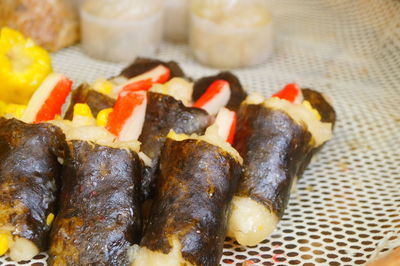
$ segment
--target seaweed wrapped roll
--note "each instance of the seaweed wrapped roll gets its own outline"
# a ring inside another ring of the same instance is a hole
[[[204,136],[177,134],[173,131],[169,134],[160,159],[160,172],[150,217],[139,250],[136,255],[133,265],[219,265],[226,233],[231,200],[234,193],[241,170],[241,159],[239,155],[229,144],[219,137],[219,131],[212,125],[207,130]]]
[[[0,237],[6,245],[1,247],[3,255],[8,249],[8,255],[15,261],[28,260],[40,252],[47,250],[47,241],[52,219],[55,213],[56,194],[61,166],[56,158],[63,157],[65,138],[60,129],[50,124],[27,124],[19,120],[0,118]]]
[[[61,127],[66,134],[68,147],[67,154],[63,169],[63,182],[59,204],[59,212],[55,219],[51,235],[51,243],[49,251],[49,265],[126,265],[130,263],[131,247],[140,240],[142,227],[140,200],[140,181],[142,169],[142,155],[139,151],[140,144],[135,140],[133,127],[137,127],[136,121],[143,121],[140,116],[144,116],[146,102],[143,96],[147,94],[136,92],[132,95],[128,94],[118,99],[116,103],[107,128],[96,126],[88,105],[76,105],[73,121],[52,121]],[[126,101],[132,101],[129,114],[125,107]],[[134,136],[130,140],[127,136]]]
[[[289,84],[285,89],[266,100],[260,96],[249,96],[241,106],[238,115],[238,124],[234,146],[244,159],[244,172],[239,183],[238,189],[233,200],[232,213],[229,224],[229,231],[228,235],[236,239],[241,245],[254,245],[265,239],[276,227],[285,210],[288,200],[292,185],[302,173],[317,149],[331,138],[334,120],[332,114],[326,114],[327,110],[334,112],[332,106],[326,101],[321,105],[325,107],[321,109],[318,102],[313,100],[309,102],[308,92],[302,94],[300,89],[294,84]],[[328,116],[333,118],[327,120],[321,118]]]

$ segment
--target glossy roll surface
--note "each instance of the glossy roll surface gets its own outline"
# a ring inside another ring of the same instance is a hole
[[[55,207],[61,166],[56,158],[63,157],[65,145],[65,136],[59,128],[49,124],[27,124],[18,120],[0,118],[0,232],[10,232],[14,238],[23,238],[33,242],[39,251],[47,250],[47,242],[50,226],[46,221],[48,216],[55,213]]]
[[[190,135],[191,133],[202,134],[212,121],[211,117],[203,110],[196,108],[185,107],[182,102],[177,100],[171,96],[150,92],[148,94],[148,103],[142,133],[138,139],[142,143],[141,150],[143,152],[152,159],[152,166],[146,168],[143,178],[142,187],[143,198],[146,199],[151,198],[154,190],[154,181],[158,167],[160,157],[162,148],[166,140],[166,137],[172,128],[178,134],[182,133]]]
[[[195,265],[218,265],[222,255],[223,243],[225,238],[230,204],[241,171],[240,164],[229,154],[220,148],[201,140],[190,139],[179,141],[168,139],[161,157],[160,168],[160,177],[157,184],[156,194],[152,208],[151,216],[141,243],[141,251],[137,260],[134,265],[155,265],[153,260],[163,253],[170,257],[182,256],[180,263],[189,263]],[[182,265],[173,263],[165,265]],[[154,264],[148,264],[151,260]]]
[[[128,251],[130,246],[138,242],[141,234],[141,213],[139,201],[139,191],[141,167],[141,162],[136,153],[123,149],[113,148],[99,145],[89,142],[77,140],[68,141],[69,151],[63,170],[63,183],[60,200],[59,212],[55,220],[51,234],[50,257],[49,261],[50,265],[125,265],[129,263]]]

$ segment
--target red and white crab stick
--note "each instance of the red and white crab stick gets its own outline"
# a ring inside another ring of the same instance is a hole
[[[72,81],[63,75],[56,73],[52,73],[46,77],[46,78],[32,96],[23,115],[22,116],[22,120],[27,123],[38,123],[53,120],[56,116],[61,114],[63,104],[65,103],[66,99],[70,92],[72,88]]]
[[[221,108],[216,118],[215,123],[218,127],[218,135],[227,142],[231,144],[233,143],[236,127],[236,122],[237,118],[236,116],[236,112],[230,110],[226,108]]]
[[[125,82],[122,86],[119,86],[114,89],[114,93],[117,94],[122,91],[128,88],[134,84],[140,81],[144,81],[148,82],[152,84],[156,84],[158,83],[162,84],[168,81],[170,77],[170,69],[166,67],[163,65],[158,65],[158,66],[144,73],[134,77]]]
[[[224,80],[216,80],[211,84],[203,95],[194,103],[193,107],[200,108],[206,110],[209,114],[213,115],[217,114],[219,110],[227,104],[229,100],[231,95],[231,91],[230,86],[228,82]]]
[[[274,97],[275,97],[286,100],[292,103],[294,103],[301,104],[303,100],[303,96],[300,88],[297,84],[293,83],[289,84],[287,84],[282,90],[271,96]]]
[[[112,112],[110,113],[106,127],[106,129],[116,136],[117,136],[120,141],[130,141],[137,140],[141,133],[145,117],[147,102],[147,95],[146,91],[142,90],[125,90],[120,93]]]

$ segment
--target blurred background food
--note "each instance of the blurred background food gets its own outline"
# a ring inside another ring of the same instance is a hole
[[[272,52],[273,44],[273,33],[271,17],[266,5],[266,1],[262,0],[193,0],[191,5],[190,16],[189,43],[193,53],[196,59],[202,63],[212,67],[226,69],[250,66],[264,62],[269,57]]]
[[[80,6],[82,37],[82,45],[85,51],[91,56],[100,59],[117,62],[128,62],[132,61],[138,56],[154,56],[160,44],[162,37],[162,20],[163,4],[162,0],[121,0],[117,1],[109,0],[87,0]]]
[[[273,48],[273,30],[272,17],[264,0],[117,0],[44,0],[40,1],[32,0],[3,0],[0,4],[0,26],[6,26],[18,30],[46,49],[53,52],[75,43],[81,38],[82,47],[89,56],[102,60],[114,62],[129,62],[140,56],[155,56],[163,38],[167,41],[182,43],[190,43],[191,52],[199,62],[212,67],[227,69],[250,66],[265,62],[272,52]]]
[[[164,3],[165,4],[164,9],[164,38],[169,41],[176,42],[186,42],[188,37],[189,21],[189,6],[192,0],[165,0]]]
[[[30,37],[39,45],[50,51],[56,51],[62,48],[76,43],[79,39],[79,23],[77,15],[71,5],[71,0],[1,0],[0,9],[0,27],[5,26],[15,29]]]
[[[227,69],[250,66],[265,62],[272,52],[273,48],[273,32],[272,17],[264,0],[109,0],[2,0],[0,7],[0,26],[6,26],[18,30],[49,51],[56,51],[62,48],[75,43],[81,38],[82,47],[89,56],[102,60],[114,62],[129,62],[140,56],[155,56],[161,43],[163,36],[166,41],[185,43],[189,41],[191,52],[199,62],[212,67]]]

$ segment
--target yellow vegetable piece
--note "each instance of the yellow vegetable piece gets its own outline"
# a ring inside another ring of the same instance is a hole
[[[12,104],[8,104],[5,109],[4,114],[9,114],[18,119],[22,119],[21,118],[27,106],[26,105]]]
[[[49,227],[51,225],[55,217],[56,216],[52,213],[51,213],[47,216],[46,221],[46,223]]]
[[[318,120],[321,120],[321,116],[319,112],[315,109],[314,109],[310,103],[311,102],[304,100],[306,101],[304,101],[301,103],[314,113]]]
[[[6,102],[0,101],[0,117],[4,115],[5,113],[6,107],[7,109],[7,104],[5,103]]]
[[[8,250],[9,246],[9,235],[4,233],[0,233],[0,256],[4,255]]]
[[[0,32],[0,100],[13,103],[22,104],[26,104],[35,90],[37,89],[47,75],[52,72],[51,59],[47,51],[37,45],[30,39],[26,38],[19,32],[6,27],[3,27]]]
[[[100,111],[97,116],[96,122],[97,126],[100,126],[105,127],[107,124],[109,115],[113,110],[112,108],[108,108]]]
[[[93,117],[90,107],[87,104],[79,103],[74,105],[74,109],[73,116],[81,116],[94,118]]]
[[[93,87],[95,90],[106,95],[112,94],[111,93],[113,88],[113,84],[109,81],[104,79],[99,79],[94,82]]]

